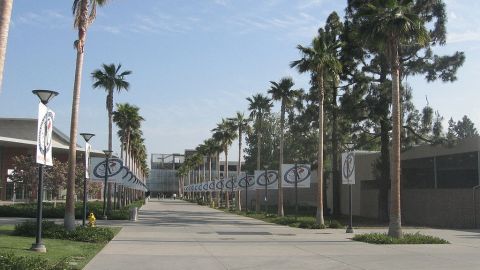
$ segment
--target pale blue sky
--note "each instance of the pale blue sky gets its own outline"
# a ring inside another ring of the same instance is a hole
[[[104,63],[120,63],[134,73],[128,79],[132,85],[130,91],[115,96],[115,102],[129,102],[140,107],[146,121],[143,127],[148,153],[182,152],[187,148],[193,148],[211,135],[210,131],[222,117],[232,117],[237,110],[247,112],[247,97],[259,92],[265,93],[271,80],[277,80],[286,75],[292,76],[299,87],[308,88],[308,76],[298,74],[287,66],[290,61],[298,59],[297,44],[308,44],[331,11],[342,14],[347,1],[321,0],[243,0],[164,0],[111,0],[109,5],[98,10],[98,17],[89,30],[87,38],[80,108],[79,132],[92,132],[98,135],[91,141],[95,149],[105,149],[107,140],[107,121],[104,90],[92,89],[90,73]],[[72,46],[77,34],[72,25],[71,0],[16,0],[13,9],[3,87],[0,97],[0,117],[36,117],[37,98],[31,94],[31,89],[42,88],[57,90],[61,94],[48,105],[57,113],[55,126],[69,134],[73,82],[76,53]],[[426,94],[431,106],[442,114],[447,120],[451,117],[457,120],[466,114],[480,127],[480,113],[478,85],[474,80],[480,76],[476,63],[480,61],[480,2],[465,0],[446,0],[449,18],[447,45],[436,52],[450,54],[456,50],[466,51],[466,62],[458,74],[458,81],[452,84],[434,83],[427,84],[422,78],[408,78],[414,90],[414,103],[420,108],[425,105]],[[231,149],[231,157],[236,157],[236,146]],[[117,152],[119,143],[115,139],[114,147]]]

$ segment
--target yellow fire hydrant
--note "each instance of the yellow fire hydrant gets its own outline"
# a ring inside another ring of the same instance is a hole
[[[88,216],[88,227],[95,227],[96,221],[95,215],[91,212]]]

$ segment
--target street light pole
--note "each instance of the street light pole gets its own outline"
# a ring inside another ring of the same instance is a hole
[[[294,181],[295,187],[294,185],[295,191],[295,219],[297,219],[298,215],[298,185],[297,187],[298,178],[297,163],[295,160],[294,169],[294,173],[295,183]]]
[[[39,162],[39,177],[37,195],[37,207],[36,230],[36,242],[31,246],[31,250],[36,252],[45,253],[47,252],[45,245],[42,242],[42,225],[43,203],[43,173],[44,165],[46,165],[46,157],[48,148],[47,145],[48,128],[47,124],[48,112],[48,108],[46,113],[43,129],[44,129],[43,144],[44,149],[43,154],[43,164]],[[47,105],[50,100],[54,97],[58,95],[58,92],[53,91],[49,90],[33,90],[32,93],[38,96],[42,104]],[[37,140],[37,146],[39,143]],[[40,136],[37,137],[40,139]]]
[[[84,180],[83,193],[83,213],[82,224],[84,227],[86,223],[87,207],[87,172],[86,170],[85,172]],[[96,135],[95,134],[89,133],[80,133],[80,134],[84,139],[86,143],[85,146],[85,163],[84,167],[87,171],[88,167],[89,159],[89,156],[87,160],[87,144],[92,137]]]
[[[349,178],[348,188],[349,186],[349,225],[347,226],[346,233],[354,233],[353,226],[353,222],[352,203],[352,184]],[[349,149],[350,154],[353,151],[354,145],[353,143],[350,143],[347,146]],[[354,136],[353,138],[355,138]]]
[[[268,213],[268,165],[266,165],[264,166],[265,174],[264,172],[265,184],[265,195],[264,199],[265,205],[265,215],[269,214]]]
[[[109,150],[103,150],[103,151],[105,154],[105,166],[104,185],[104,201],[103,205],[102,218],[103,220],[107,220],[106,209],[106,205],[107,187],[108,180],[109,166],[109,159],[111,156],[113,151]]]

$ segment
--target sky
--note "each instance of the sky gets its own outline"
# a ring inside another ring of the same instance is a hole
[[[285,76],[292,76],[298,88],[309,89],[309,75],[299,75],[288,63],[301,57],[296,48],[297,44],[309,45],[318,28],[323,26],[328,15],[335,10],[342,16],[347,1],[329,0],[148,0],[110,0],[107,6],[98,9],[96,19],[88,30],[85,50],[79,120],[79,132],[88,132],[97,134],[91,141],[94,148],[100,150],[107,148],[108,133],[105,90],[92,88],[91,72],[105,63],[122,64],[122,68],[133,72],[127,79],[131,85],[130,90],[114,95],[114,103],[129,103],[140,107],[140,113],[146,120],[142,126],[148,153],[183,153],[185,149],[192,149],[211,136],[211,129],[225,117],[233,117],[237,111],[248,113],[247,97],[257,93],[266,93],[270,81],[276,81]],[[78,34],[73,27],[72,1],[61,0],[16,0],[14,4],[8,42],[3,85],[0,95],[0,117],[36,118],[38,98],[30,92],[34,89],[52,89],[60,93],[48,106],[56,112],[55,126],[69,135],[76,53],[72,45]],[[480,72],[475,63],[480,63],[480,1],[460,0],[445,0],[448,13],[447,44],[434,52],[440,54],[452,54],[456,51],[465,51],[466,61],[458,73],[458,80],[453,83],[427,83],[423,77],[409,77],[408,82],[413,89],[414,103],[420,110],[427,102],[447,120],[451,117],[456,121],[466,114],[480,128],[480,93],[475,78],[480,77]],[[238,153],[236,141],[229,152],[230,160],[236,160]],[[114,136],[114,151],[119,152],[119,142]],[[83,145],[83,139],[79,136],[78,143]]]

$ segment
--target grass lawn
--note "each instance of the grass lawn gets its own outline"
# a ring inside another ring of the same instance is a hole
[[[67,260],[73,269],[81,269],[107,244],[81,242],[65,240],[49,239],[43,239],[43,242],[47,249],[47,253],[36,253],[29,250],[31,246],[35,241],[35,237],[12,236],[14,226],[9,225],[0,226],[0,250],[6,252],[11,252],[17,256],[25,256],[40,257],[48,260],[51,262],[55,262],[67,258]],[[119,232],[121,228],[114,228],[116,234]]]

